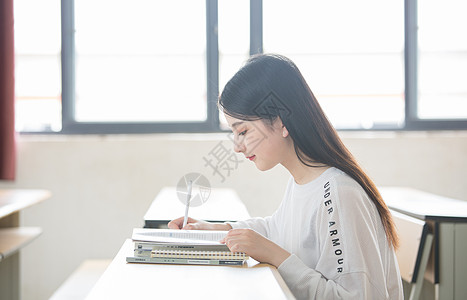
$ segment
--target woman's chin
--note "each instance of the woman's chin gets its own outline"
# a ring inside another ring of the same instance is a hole
[[[276,165],[266,165],[259,163],[255,162],[256,168],[261,171],[267,171],[273,168]]]

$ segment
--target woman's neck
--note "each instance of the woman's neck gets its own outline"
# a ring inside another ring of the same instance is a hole
[[[319,163],[310,163],[313,167],[308,166],[302,163],[294,152],[287,161],[282,162],[282,164],[290,173],[294,178],[295,182],[300,185],[302,185],[310,182],[317,178],[325,171],[330,167]]]

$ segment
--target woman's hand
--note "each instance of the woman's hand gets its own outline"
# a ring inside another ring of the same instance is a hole
[[[173,229],[196,230],[222,230],[226,231],[232,229],[232,228],[229,224],[223,223],[212,223],[201,220],[197,220],[189,217],[187,221],[187,225],[186,226],[182,228],[184,219],[184,217],[180,217],[169,222],[168,224],[168,228]]]
[[[277,267],[286,259],[290,256],[290,253],[285,250],[270,240],[253,230],[249,229],[231,229],[221,242],[226,244],[232,252],[243,252],[258,261],[268,263]]]

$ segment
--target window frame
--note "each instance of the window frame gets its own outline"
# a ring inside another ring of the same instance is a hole
[[[74,0],[61,0],[62,52],[61,60],[62,64],[62,129],[60,133],[67,134],[121,134],[144,133],[175,133],[182,132],[189,133],[220,132],[219,123],[219,117],[217,108],[218,82],[218,50],[217,21],[217,0],[206,0],[206,61],[207,87],[207,119],[202,122],[194,122],[190,121],[184,122],[77,122],[74,117],[75,105],[75,45],[74,34],[75,30],[74,25]]]
[[[404,34],[405,44],[404,55],[405,81],[404,85],[405,91],[405,124],[400,130],[405,131],[428,130],[463,130],[467,129],[467,119],[421,119],[417,117],[418,103],[418,10],[418,0],[404,0]]]
[[[149,133],[195,133],[226,132],[221,128],[217,106],[217,100],[219,93],[219,54],[217,28],[218,20],[218,0],[206,0],[206,42],[207,106],[207,119],[203,122],[79,122],[75,120],[74,115],[75,87],[74,0],[61,0],[61,25],[62,101],[62,130],[57,134],[126,134]],[[404,78],[405,108],[404,125],[400,127],[376,127],[368,129],[362,128],[338,128],[338,131],[382,131],[467,130],[467,119],[421,119],[417,117],[418,85],[418,69],[417,0],[404,0]],[[250,55],[263,52],[263,23],[262,0],[250,0]],[[50,132],[33,132],[37,134]]]

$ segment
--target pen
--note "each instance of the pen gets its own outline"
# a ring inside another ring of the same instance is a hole
[[[188,212],[190,204],[192,189],[192,182],[190,179],[188,182],[187,190],[188,188],[187,197],[186,206],[185,210],[185,214],[182,228],[184,228],[186,226],[188,219]]]

